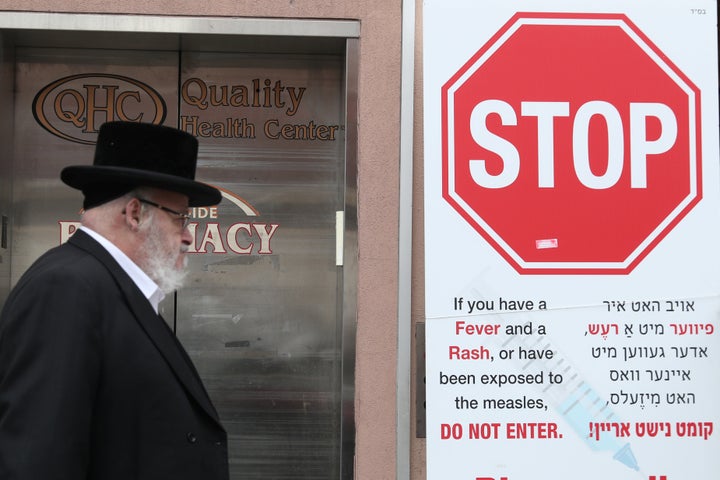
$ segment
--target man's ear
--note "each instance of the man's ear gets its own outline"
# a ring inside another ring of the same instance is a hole
[[[132,231],[138,231],[141,221],[142,211],[142,205],[137,198],[133,198],[126,202],[123,212],[125,222]]]

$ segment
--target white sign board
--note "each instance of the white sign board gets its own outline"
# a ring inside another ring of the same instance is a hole
[[[716,2],[675,0],[589,1],[425,0],[423,9],[425,181],[427,480],[624,479],[675,480],[720,478],[720,294],[720,176]]]

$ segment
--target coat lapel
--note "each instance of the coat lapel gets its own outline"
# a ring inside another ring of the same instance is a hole
[[[149,302],[132,280],[106,250],[90,236],[80,230],[71,237],[68,242],[86,251],[95,257],[106,266],[127,299],[128,304],[136,319],[168,364],[178,380],[194,400],[220,425],[219,419],[216,411],[206,392],[199,376],[186,352],[162,318],[157,315]]]

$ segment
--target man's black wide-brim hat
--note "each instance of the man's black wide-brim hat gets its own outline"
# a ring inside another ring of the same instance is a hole
[[[188,195],[190,207],[216,205],[222,200],[219,189],[194,180],[197,159],[198,143],[195,137],[186,132],[169,127],[145,123],[125,122],[108,122],[101,126],[98,134],[93,165],[78,165],[65,167],[61,173],[62,181],[72,187],[83,191],[85,197],[84,208],[88,209],[119,197],[137,187],[153,187]]]

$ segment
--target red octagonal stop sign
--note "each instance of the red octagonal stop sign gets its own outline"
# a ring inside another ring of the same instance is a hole
[[[443,196],[519,273],[629,273],[701,199],[700,91],[635,25],[622,15],[588,14],[538,14],[518,13],[447,82],[442,88]]]

